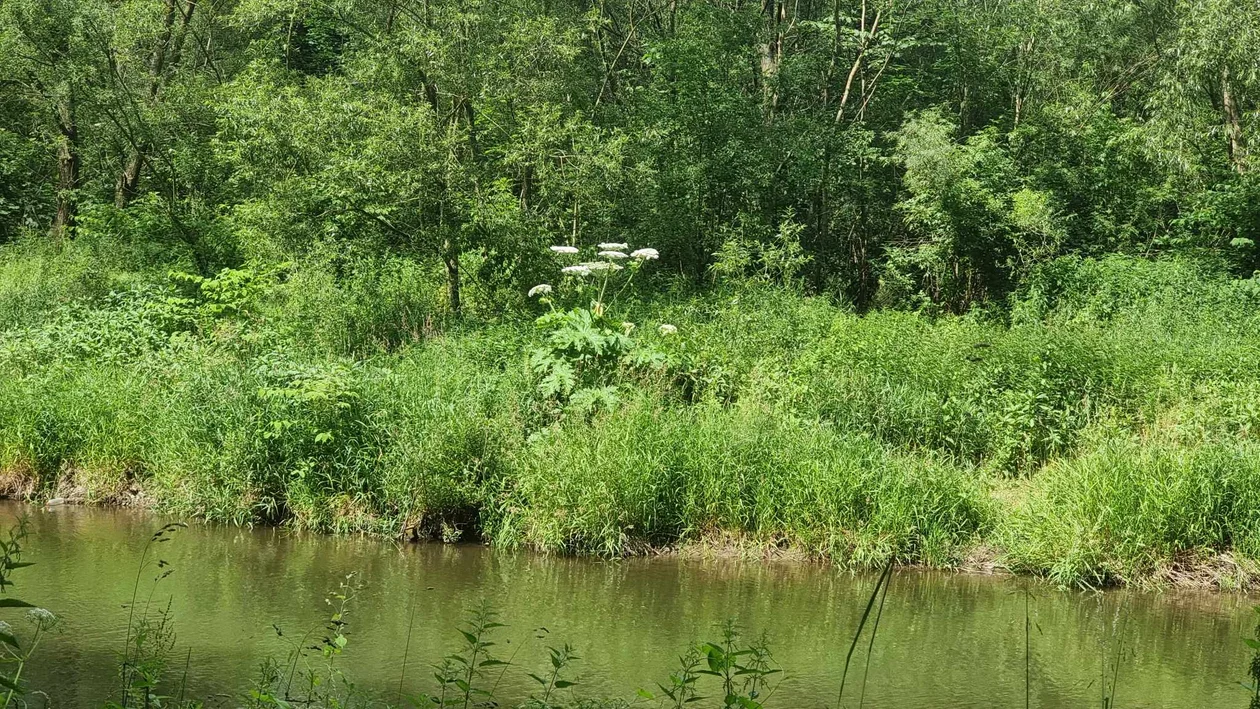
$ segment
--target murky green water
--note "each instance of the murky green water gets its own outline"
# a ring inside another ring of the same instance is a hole
[[[571,642],[581,651],[582,688],[586,693],[629,697],[667,675],[679,653],[692,641],[713,637],[713,625],[730,616],[753,630],[766,632],[789,678],[770,702],[778,707],[834,707],[839,670],[872,580],[811,565],[656,559],[609,562],[502,553],[475,546],[407,545],[312,536],[271,529],[249,530],[193,525],[160,550],[176,571],[159,586],[158,598],[172,598],[179,656],[191,649],[190,691],[202,696],[242,691],[265,654],[284,652],[270,625],[300,634],[325,617],[324,594],[351,571],[367,584],[354,605],[346,667],[364,690],[392,694],[397,688],[412,596],[416,609],[407,689],[418,692],[430,674],[424,666],[454,648],[456,622],[466,607],[484,598],[495,604],[511,626],[502,633],[503,648],[523,646],[503,682],[504,694],[520,696],[523,674],[545,664],[545,652],[531,631],[541,625],[551,630],[550,643]],[[1238,685],[1248,660],[1241,638],[1249,634],[1251,600],[1235,595],[1172,593],[1079,594],[1037,588],[1033,600],[1032,706],[1045,708],[1098,707],[1101,664],[1123,641],[1116,707],[1244,707],[1248,699]],[[894,576],[870,670],[866,708],[1024,706],[1024,600],[1018,580],[907,571]],[[19,574],[16,595],[52,609],[64,618],[62,629],[43,646],[30,677],[50,695],[52,707],[97,707],[116,685],[116,665],[141,548],[162,519],[143,513],[79,508],[31,511],[30,559],[38,565]],[[27,508],[10,506],[0,511],[9,517]]]

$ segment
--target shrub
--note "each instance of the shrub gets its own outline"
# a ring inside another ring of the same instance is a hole
[[[272,292],[269,307],[262,313],[271,325],[296,343],[310,349],[350,356],[365,356],[421,340],[439,329],[439,298],[443,286],[442,275],[432,268],[403,257],[385,257],[348,251],[304,262],[290,273],[285,281]]]

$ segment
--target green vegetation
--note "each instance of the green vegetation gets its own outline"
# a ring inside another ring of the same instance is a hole
[[[185,277],[67,306],[3,338],[0,452],[10,492],[118,503],[140,497],[169,511],[237,523],[276,522],[323,530],[488,540],[551,550],[614,555],[690,541],[793,547],[852,565],[879,566],[885,559],[949,566],[985,544],[1008,566],[1076,584],[1160,579],[1231,550],[1241,558],[1260,556],[1254,529],[1260,478],[1253,432],[1260,381],[1252,282],[1207,278],[1189,265],[1117,259],[1053,263],[1014,311],[1044,310],[1006,325],[981,316],[935,318],[900,312],[853,313],[824,301],[758,283],[730,285],[684,300],[640,300],[622,309],[640,325],[624,336],[617,316],[544,316],[538,333],[521,324],[455,324],[416,343],[359,357],[335,354],[308,336],[319,328],[288,330],[293,276],[232,271],[190,288]],[[1107,295],[1134,278],[1150,291],[1127,301]],[[232,281],[252,283],[225,305],[220,295]],[[572,374],[562,387],[554,382],[557,362]],[[662,318],[677,326],[673,335],[650,326]],[[1071,283],[1070,299],[1052,292],[1062,280]],[[587,355],[582,342],[616,350]]]
[[[1166,0],[1145,4],[765,2],[648,0],[274,3],[262,0],[13,0],[0,10],[0,482],[10,495],[149,505],[211,519],[613,555],[696,542],[797,549],[851,566],[984,560],[1078,585],[1193,578],[1232,563],[1217,585],[1247,584],[1260,544],[1255,532],[1260,326],[1260,185],[1250,148],[1260,137],[1260,11],[1221,0]]]

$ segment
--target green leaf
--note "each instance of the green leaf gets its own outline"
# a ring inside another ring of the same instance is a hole
[[[34,608],[34,605],[18,599],[9,598],[0,599],[0,608]]]
[[[0,641],[1,641],[15,649],[21,649],[18,640],[11,634],[0,632]]]

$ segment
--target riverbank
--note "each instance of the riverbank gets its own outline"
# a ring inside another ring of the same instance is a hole
[[[859,316],[825,300],[754,284],[628,303],[619,317],[638,323],[632,348],[594,387],[549,395],[532,358],[549,335],[509,316],[445,321],[426,316],[404,295],[425,282],[399,269],[375,287],[338,285],[309,263],[281,274],[237,270],[189,289],[163,275],[131,273],[94,281],[90,259],[40,280],[40,255],[8,251],[0,275],[0,306],[11,324],[0,336],[0,465],[7,493],[36,500],[74,494],[90,504],[140,500],[165,512],[238,524],[281,524],[326,532],[487,541],[501,546],[609,556],[735,539],[750,548],[782,548],[854,568],[897,562],[955,569],[985,550],[988,565],[1081,586],[1202,580],[1227,588],[1250,586],[1260,543],[1260,409],[1260,288],[1185,263],[1120,259],[1058,262],[1022,290],[1004,313],[939,316],[882,310]]]

